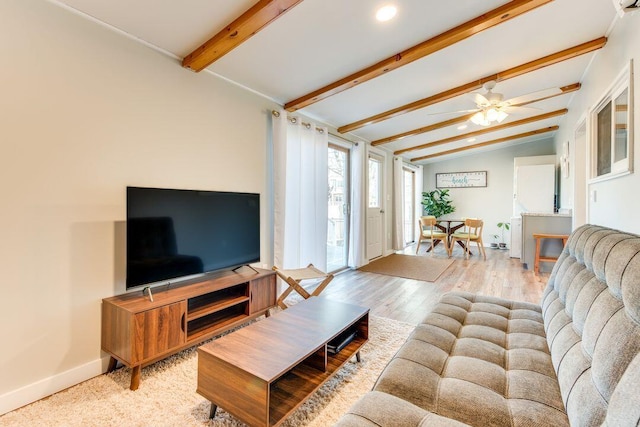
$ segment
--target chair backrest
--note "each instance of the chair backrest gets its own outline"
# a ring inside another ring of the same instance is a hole
[[[437,220],[435,216],[422,216],[419,221],[419,222],[421,229],[427,228],[431,228],[435,226],[437,222]]]
[[[467,228],[469,233],[474,234],[478,236],[482,235],[483,224],[483,220],[475,218],[466,218],[465,221],[465,225]]]

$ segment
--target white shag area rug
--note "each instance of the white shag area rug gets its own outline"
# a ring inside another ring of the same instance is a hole
[[[240,426],[244,425],[220,407],[214,420],[209,420],[210,402],[196,393],[197,373],[197,353],[194,347],[142,369],[141,382],[138,391],[129,391],[130,372],[128,368],[119,369],[109,374],[99,376],[0,417],[0,426],[123,426]],[[334,424],[358,398],[370,390],[382,370],[404,342],[415,325],[370,315],[369,342],[361,349],[362,363],[356,363],[354,358],[316,392],[282,424],[287,427],[300,426],[324,427]]]

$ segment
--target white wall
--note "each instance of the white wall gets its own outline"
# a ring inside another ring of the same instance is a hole
[[[105,355],[100,351],[100,299],[125,291],[116,269],[123,248],[122,223],[125,218],[125,186],[130,185],[257,192],[262,193],[262,262],[270,262],[272,244],[268,230],[272,215],[267,207],[267,140],[271,102],[205,73],[195,74],[182,68],[177,61],[42,0],[5,0],[0,3],[0,80],[2,87],[0,98],[0,193],[3,197],[0,212],[0,259],[2,274],[2,309],[0,313],[0,413],[100,373]]]
[[[640,11],[617,19],[606,44],[597,54],[582,82],[582,89],[576,94],[569,107],[569,113],[565,118],[555,140],[558,155],[560,155],[562,143],[569,140],[571,150],[586,150],[587,146],[575,146],[574,135],[575,130],[588,111],[599,101],[631,58],[634,62],[635,108],[634,112],[635,144],[634,162],[636,171],[640,168],[640,150],[638,146],[638,131],[640,124],[640,99],[638,95],[640,88]],[[640,175],[636,172],[629,175],[598,183],[576,182],[576,187],[581,191],[597,191],[596,201],[588,200],[588,222],[633,232],[640,233],[640,225],[637,221],[636,214],[640,209],[640,198],[636,197],[632,189],[640,188]],[[571,168],[570,177],[561,181],[561,207],[573,208],[574,192],[573,184],[574,176]]]
[[[490,236],[494,234],[502,235],[497,226],[498,222],[510,221],[513,210],[513,182],[514,158],[519,157],[555,154],[552,138],[538,141],[475,154],[430,164],[424,165],[424,192],[435,190],[435,173],[474,171],[487,171],[487,188],[451,188],[449,193],[456,209],[454,213],[442,218],[478,217],[484,220],[483,240],[486,246],[494,240]],[[509,245],[510,239],[509,233],[505,233],[505,242]]]

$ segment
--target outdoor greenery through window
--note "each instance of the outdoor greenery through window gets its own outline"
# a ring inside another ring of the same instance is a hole
[[[327,271],[332,272],[346,267],[348,260],[348,230],[349,196],[349,150],[338,146],[330,145],[328,149],[328,187],[329,191],[328,202],[327,252]]]

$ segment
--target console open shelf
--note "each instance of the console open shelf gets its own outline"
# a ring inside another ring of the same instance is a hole
[[[212,292],[188,299],[187,321],[189,322],[208,315],[249,301],[249,283],[247,282],[225,289]]]

